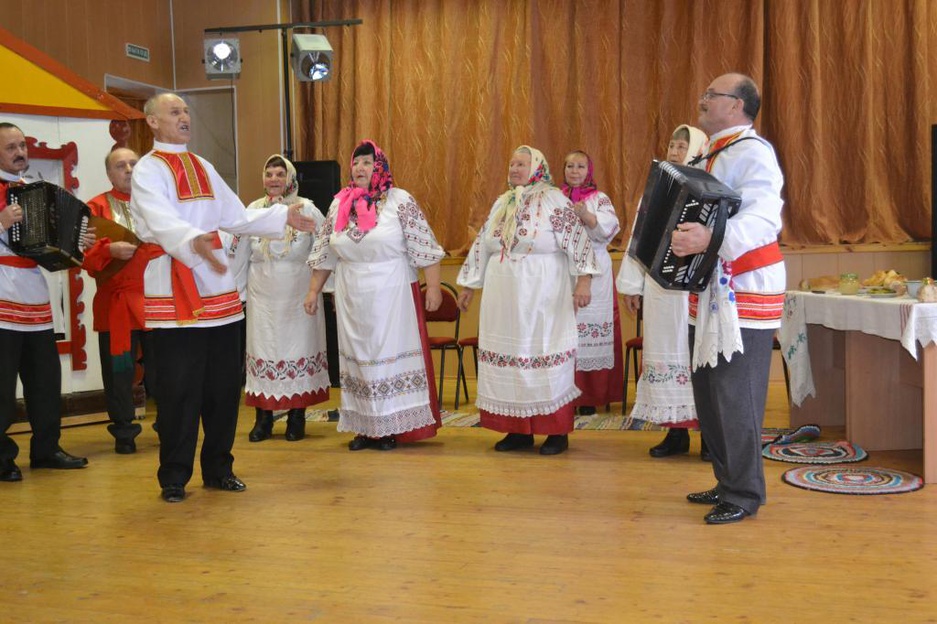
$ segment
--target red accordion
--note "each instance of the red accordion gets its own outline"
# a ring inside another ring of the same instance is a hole
[[[654,281],[666,289],[702,292],[706,287],[718,260],[718,251],[722,243],[728,218],[737,212],[742,198],[730,188],[702,169],[654,160],[651,165],[628,251],[629,255],[640,263]],[[684,257],[674,256],[671,246],[671,234],[681,223],[700,222],[712,230],[712,237],[708,249],[701,253]]]
[[[7,192],[7,204],[20,204],[23,210],[23,220],[9,228],[9,247],[16,254],[33,260],[48,271],[57,271],[81,266],[84,256],[81,243],[88,226],[91,213],[86,205],[64,189],[48,182],[40,181],[24,185],[10,186]]]

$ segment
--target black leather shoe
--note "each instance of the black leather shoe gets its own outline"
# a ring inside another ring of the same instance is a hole
[[[705,462],[711,462],[712,458],[703,436],[701,434],[700,439],[701,447],[700,456],[701,460]]]
[[[219,479],[209,479],[204,481],[205,488],[206,487],[232,492],[241,492],[247,489],[247,485],[236,476],[233,473]]]
[[[542,455],[556,455],[562,453],[568,449],[568,435],[549,435],[545,441],[540,447],[539,452]]]
[[[50,456],[43,458],[35,458],[30,460],[30,468],[71,469],[78,469],[83,468],[88,464],[88,460],[85,458],[73,456],[59,448]]]
[[[134,439],[116,439],[115,442],[115,453],[120,454],[132,454],[136,453],[136,445]]]
[[[751,515],[751,514],[740,506],[724,501],[717,505],[708,513],[704,517],[706,524],[726,524],[738,522]]]
[[[15,482],[22,481],[23,477],[20,469],[12,460],[1,465],[0,466],[0,482]]]
[[[494,449],[499,452],[507,452],[520,449],[532,447],[534,443],[534,436],[530,434],[508,433],[504,438],[495,444]]]
[[[596,410],[595,406],[580,406],[578,409],[578,414],[582,416],[594,415],[596,414]]]
[[[686,497],[689,502],[697,504],[716,505],[719,503],[719,497],[716,488],[705,491],[688,494]]]
[[[287,417],[287,427],[285,437],[286,441],[297,441],[305,438],[305,427],[306,425],[305,410],[301,408],[289,410]]]
[[[387,436],[381,438],[377,441],[376,448],[382,451],[387,451],[395,449],[397,445],[396,439],[392,436]]]
[[[688,431],[683,428],[670,428],[667,433],[663,441],[649,450],[650,457],[661,458],[679,454],[683,454],[688,453],[690,440]]]
[[[371,446],[372,441],[369,437],[358,435],[349,442],[348,446],[349,450],[353,451],[357,451],[365,449]]]
[[[172,503],[182,502],[185,498],[186,494],[184,486],[179,484],[174,484],[162,487],[161,496],[162,499],[167,502]]]

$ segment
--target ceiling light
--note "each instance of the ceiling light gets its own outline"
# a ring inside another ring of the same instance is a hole
[[[292,38],[292,50],[290,55],[294,72],[299,81],[321,81],[330,79],[332,68],[332,48],[324,35],[294,34]]]
[[[241,60],[239,48],[239,39],[232,37],[223,38],[205,38],[204,43],[204,62],[207,79],[231,79],[239,77],[241,66]]]

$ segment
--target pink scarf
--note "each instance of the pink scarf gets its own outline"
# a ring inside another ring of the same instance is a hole
[[[590,156],[581,150],[577,150],[570,153],[570,155],[575,154],[581,154],[587,158],[588,166],[587,176],[583,182],[579,187],[570,187],[565,181],[565,174],[564,177],[564,183],[561,188],[563,194],[567,196],[574,204],[587,199],[598,192],[596,183],[593,176],[594,170],[593,162]]]
[[[366,232],[374,228],[377,221],[377,215],[376,204],[385,193],[394,185],[387,158],[383,151],[372,141],[365,139],[358,145],[369,144],[374,148],[374,156],[375,164],[368,190],[357,187],[353,180],[335,196],[339,201],[339,206],[335,224],[335,231],[339,232],[345,229],[351,218],[353,209],[358,231]]]

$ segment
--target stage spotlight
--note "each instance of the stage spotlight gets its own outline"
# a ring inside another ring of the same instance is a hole
[[[204,62],[207,79],[229,79],[238,78],[241,70],[241,60],[239,48],[239,40],[233,36],[223,38],[205,38],[204,43]]]
[[[332,48],[324,35],[294,34],[292,38],[292,45],[291,58],[294,72],[299,81],[323,81],[330,79],[332,67]]]

